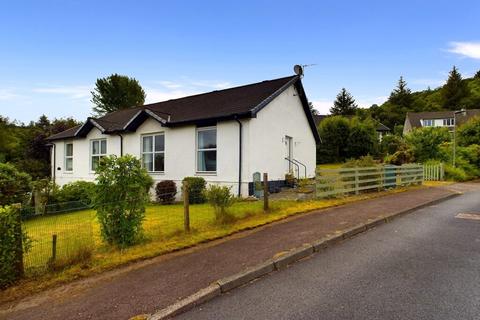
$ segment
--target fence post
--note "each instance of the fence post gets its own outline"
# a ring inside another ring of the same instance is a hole
[[[359,193],[359,173],[358,168],[355,168],[354,174],[355,184],[355,194],[358,195]]]
[[[21,205],[19,204],[14,204],[13,207],[16,212],[16,218],[17,220],[15,226],[15,234],[17,243],[16,246],[16,259],[17,257],[16,263],[16,267],[17,277],[20,278],[24,276],[24,272],[23,251],[22,227],[21,212]]]
[[[443,163],[440,163],[440,178],[442,182],[444,179],[444,167]]]
[[[52,249],[51,264],[54,264],[56,259],[57,251],[57,236],[58,235],[54,234],[52,236]]]
[[[263,179],[264,197],[264,210],[265,212],[268,211],[269,207],[268,198],[269,193],[268,182],[268,173],[263,173]]]
[[[184,228],[185,232],[190,232],[190,225],[189,206],[189,194],[188,183],[189,182],[185,181],[183,183],[183,190],[184,210]]]

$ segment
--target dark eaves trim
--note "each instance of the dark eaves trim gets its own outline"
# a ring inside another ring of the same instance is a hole
[[[145,109],[146,114],[147,114],[156,120],[163,124],[165,124],[168,122],[166,121],[168,120],[164,119],[156,114],[150,110],[149,109]]]
[[[99,123],[94,120],[96,119],[90,118],[89,117],[89,121],[98,129],[103,133],[107,132],[106,131],[105,127],[104,129],[100,124],[97,124]]]

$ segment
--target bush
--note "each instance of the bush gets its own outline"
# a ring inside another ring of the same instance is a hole
[[[446,142],[450,142],[450,134],[447,128],[423,127],[414,130],[406,136],[406,140],[409,146],[412,148],[414,156],[417,161],[422,162],[433,159],[444,161],[448,160],[448,155],[443,152],[441,145]]]
[[[145,169],[142,168],[140,160],[130,155],[120,157],[112,156],[103,158],[96,171],[97,192],[94,200],[103,239],[110,244],[116,244],[122,247],[134,244],[139,239],[142,229],[142,224],[145,214],[145,206],[149,199],[149,190],[153,184],[152,180]]]
[[[223,186],[214,185],[210,185],[205,191],[205,195],[209,204],[214,208],[215,212],[215,218],[216,222],[223,223],[228,223],[232,221],[233,217],[229,215],[226,209],[231,206],[234,202],[235,198],[231,193],[229,187]]]
[[[92,182],[82,181],[76,181],[64,185],[56,192],[55,197],[56,202],[62,202],[81,201],[86,204],[90,204],[92,203],[96,193],[96,184]]]
[[[173,203],[175,199],[175,195],[177,194],[177,188],[175,182],[171,180],[165,180],[158,183],[157,184],[155,189],[156,193],[156,198],[158,202],[165,204],[169,204]]]
[[[406,146],[404,146],[401,148],[393,154],[392,155],[388,155],[384,158],[384,162],[387,164],[397,165],[401,165],[409,163],[413,163],[415,160],[414,154],[412,149],[411,149]]]
[[[467,146],[473,144],[480,144],[480,117],[476,116],[467,121],[467,122],[459,127],[457,131],[458,145],[463,146]]]
[[[384,156],[388,155],[392,155],[396,152],[407,146],[402,138],[402,137],[395,135],[390,134],[383,137],[381,142],[380,145],[380,153]]]
[[[18,171],[14,166],[10,164],[0,163],[0,205],[7,205],[17,203],[23,203],[27,200],[29,193],[31,190],[31,177],[26,173]]]
[[[458,167],[454,167],[450,164],[446,164],[445,167],[445,176],[447,180],[461,181],[465,181],[469,179],[467,175],[463,169]]]
[[[363,156],[358,159],[351,159],[345,162],[342,166],[342,168],[349,168],[364,167],[362,168],[369,167],[374,167],[378,165],[378,162],[374,160],[373,156],[368,155],[367,156]]]
[[[3,289],[17,280],[22,276],[21,270],[18,269],[19,259],[21,259],[22,249],[25,254],[30,248],[31,242],[25,232],[22,232],[21,225],[19,218],[20,213],[16,208],[9,206],[0,207],[0,289]],[[22,242],[19,246],[19,237],[22,237]]]
[[[185,177],[182,181],[187,182],[188,186],[189,196],[189,200],[190,204],[196,204],[203,203],[206,201],[205,196],[206,182],[204,178],[200,177]]]

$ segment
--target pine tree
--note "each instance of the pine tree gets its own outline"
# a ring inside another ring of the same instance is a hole
[[[398,82],[397,86],[391,93],[389,99],[390,102],[401,109],[409,109],[411,108],[412,100],[411,91],[407,86],[407,84],[403,77],[401,76]]]
[[[314,115],[318,115],[319,113],[317,109],[316,110],[312,102],[308,102],[309,108],[313,116]]]
[[[477,72],[474,76],[474,79],[480,80],[480,70],[478,71]]]
[[[461,99],[468,95],[468,88],[466,82],[462,81],[462,77],[457,68],[454,65],[451,71],[450,71],[448,79],[445,85],[442,90],[443,99],[444,99],[443,107],[447,109],[454,110],[461,108],[460,103]]]
[[[353,115],[355,114],[358,107],[354,99],[350,93],[344,88],[342,88],[341,92],[336,96],[336,100],[334,102],[334,106],[330,109],[330,113],[333,115]]]

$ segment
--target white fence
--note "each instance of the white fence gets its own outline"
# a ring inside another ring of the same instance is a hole
[[[441,164],[425,164],[424,167],[424,180],[427,181],[443,181],[444,179],[444,167],[443,163],[439,163]]]

